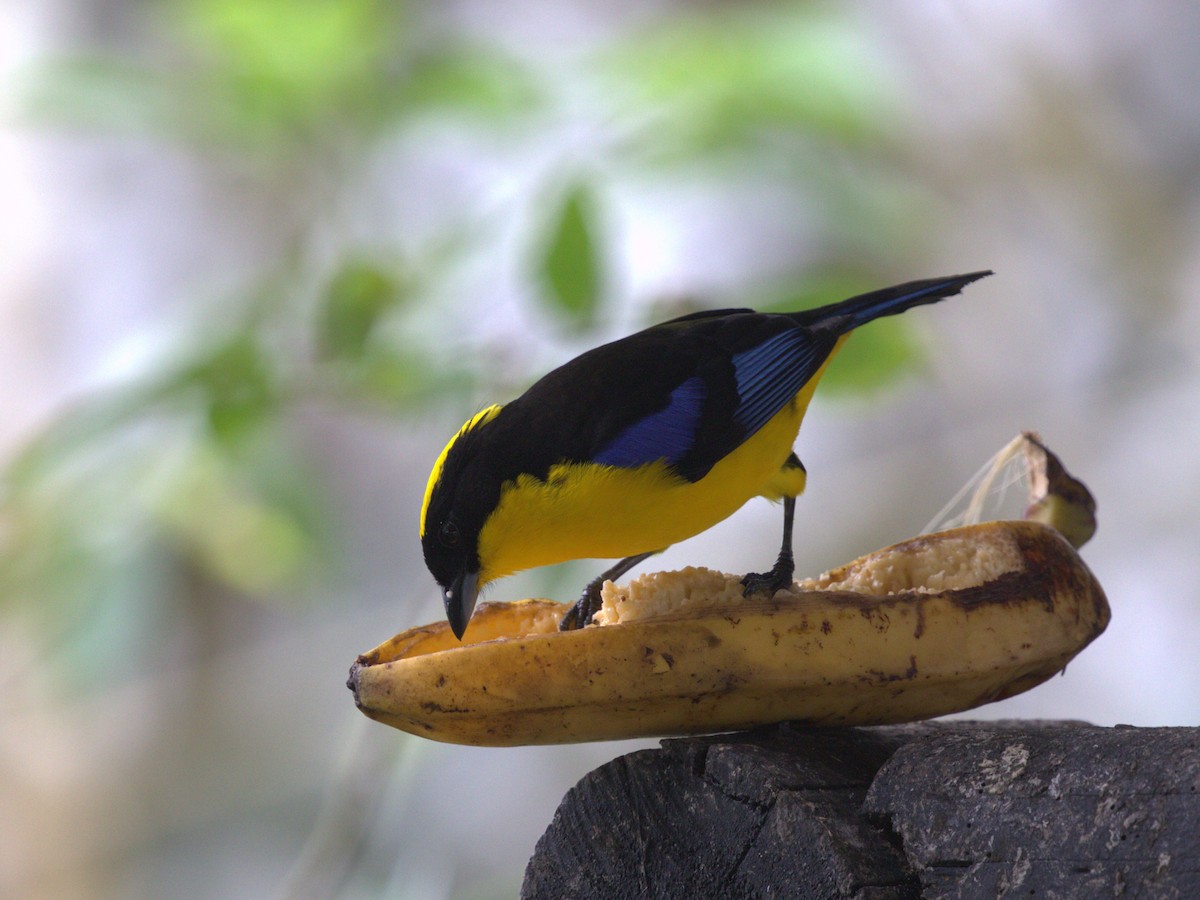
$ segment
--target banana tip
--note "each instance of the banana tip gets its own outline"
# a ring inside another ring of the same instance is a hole
[[[365,667],[365,662],[361,656],[351,665],[346,683],[346,687],[351,690],[354,695],[356,705],[361,709],[362,705],[359,696],[359,682],[361,670]]]

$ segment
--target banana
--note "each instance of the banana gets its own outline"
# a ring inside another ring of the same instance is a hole
[[[596,625],[567,633],[556,630],[567,605],[545,600],[482,604],[459,643],[444,621],[406,631],[357,658],[348,683],[363,714],[386,724],[434,740],[489,746],[556,743],[735,730],[789,719],[813,725],[866,725],[913,721],[960,711],[1020,693],[1050,678],[1105,629],[1111,615],[1103,590],[1069,542],[1057,530],[1037,520],[986,522],[917,537],[873,553],[770,598],[743,598],[739,578],[703,569],[645,575],[624,587],[606,583]]]

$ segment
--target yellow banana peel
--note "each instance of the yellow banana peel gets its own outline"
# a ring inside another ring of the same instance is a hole
[[[545,600],[481,604],[459,643],[444,621],[405,631],[358,658],[348,680],[358,706],[367,716],[410,733],[441,741],[492,746],[555,743],[724,731],[789,720],[815,725],[866,725],[914,721],[972,708],[1028,690],[1054,675],[1105,629],[1111,615],[1103,590],[1076,551],[1095,529],[1095,500],[1035,435],[1026,431],[1000,452],[970,505],[976,509],[1004,466],[1023,457],[1031,492],[1025,520],[978,523],[917,537],[873,553],[769,598],[743,598],[740,578],[703,569],[648,574],[622,588],[607,582],[594,625],[574,631],[557,630],[568,605]]]

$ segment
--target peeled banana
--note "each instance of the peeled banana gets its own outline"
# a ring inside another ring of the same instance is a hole
[[[623,587],[606,583],[596,625],[563,633],[556,628],[567,606],[546,600],[482,604],[459,643],[444,621],[409,630],[358,657],[348,683],[365,715],[405,731],[440,741],[493,746],[554,743],[723,731],[788,720],[817,725],[862,725],[913,721],[971,708],[1022,692],[1048,679],[1105,629],[1111,615],[1102,588],[1074,549],[1054,527],[1033,520],[988,522],[917,537],[874,553],[770,598],[744,598],[738,577],[700,569],[646,575]]]

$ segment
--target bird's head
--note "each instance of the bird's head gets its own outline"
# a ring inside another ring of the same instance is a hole
[[[481,575],[483,568],[479,553],[479,536],[487,517],[495,506],[499,488],[487,464],[486,455],[479,452],[482,432],[500,410],[500,406],[491,406],[472,417],[449,442],[435,463],[429,479],[421,512],[420,534],[424,556],[427,566],[442,590],[446,615],[453,633],[461,639],[475,607],[482,586]]]

